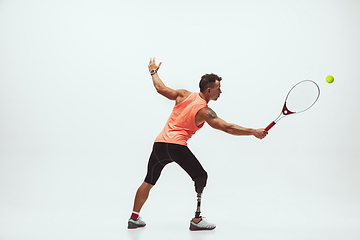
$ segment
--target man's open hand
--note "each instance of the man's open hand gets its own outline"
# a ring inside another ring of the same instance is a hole
[[[162,63],[161,61],[158,66],[157,64],[156,66],[155,60],[155,56],[154,58],[150,58],[150,61],[148,66],[149,70],[149,71],[154,70],[158,71],[158,70],[160,67]]]

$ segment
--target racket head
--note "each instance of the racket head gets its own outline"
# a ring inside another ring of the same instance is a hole
[[[303,80],[292,87],[286,97],[282,112],[282,114],[286,115],[303,112],[307,110],[313,106],[316,102],[318,99],[320,95],[320,89],[319,87],[314,81],[310,80]]]

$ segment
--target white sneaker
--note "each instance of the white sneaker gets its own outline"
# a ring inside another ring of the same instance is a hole
[[[138,219],[130,218],[128,221],[128,229],[135,229],[141,227],[145,227],[146,225],[146,224],[141,218],[141,217],[136,218]]]
[[[211,223],[207,222],[204,217],[201,217],[201,220],[197,223],[196,223],[192,220],[190,221],[190,225],[189,229],[192,231],[207,230],[212,230],[216,228],[216,225]]]

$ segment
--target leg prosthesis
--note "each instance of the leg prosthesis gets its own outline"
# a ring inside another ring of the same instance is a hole
[[[207,180],[207,173],[206,173],[200,177],[194,179],[195,189],[195,190],[197,193],[197,208],[195,214],[195,218],[199,218],[200,216],[201,211],[200,210],[201,202],[201,198],[204,187],[205,188]]]

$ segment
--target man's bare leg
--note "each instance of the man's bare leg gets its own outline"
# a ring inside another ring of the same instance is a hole
[[[139,217],[139,213],[142,207],[146,201],[148,197],[150,191],[153,186],[153,185],[143,182],[141,186],[138,189],[135,198],[134,203],[133,212],[128,222],[128,228],[131,229],[135,229],[141,227],[145,227],[146,223]]]
[[[149,184],[145,182],[143,182],[141,186],[138,189],[135,198],[134,202],[133,211],[137,212],[141,212],[140,211],[142,207],[146,201],[149,195],[149,193],[151,189],[154,185]]]

